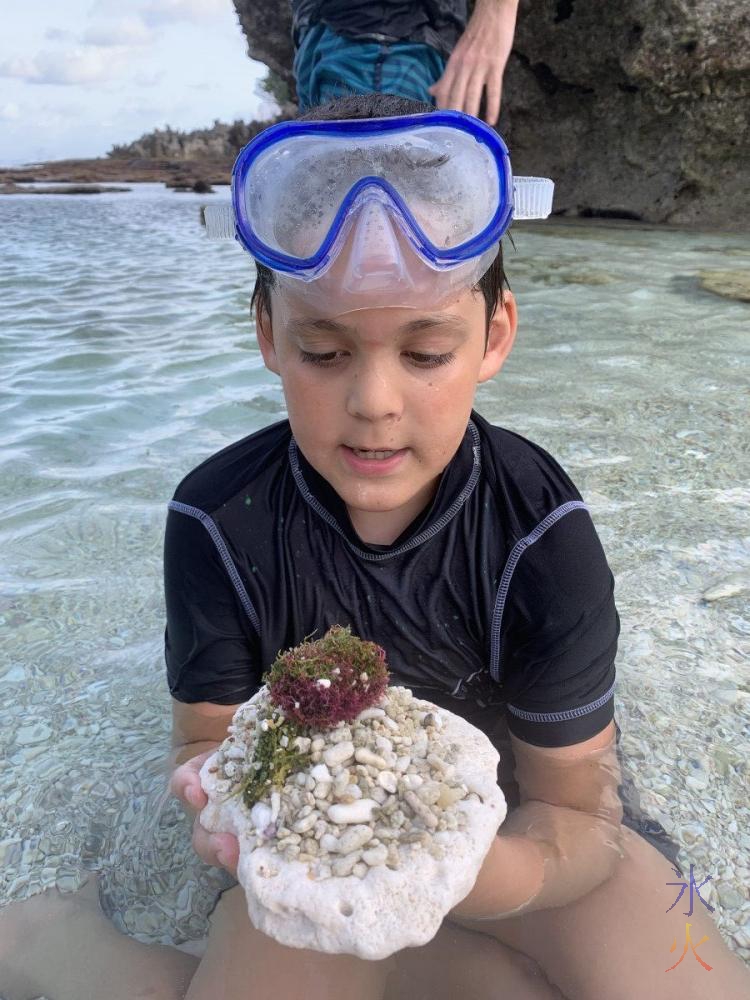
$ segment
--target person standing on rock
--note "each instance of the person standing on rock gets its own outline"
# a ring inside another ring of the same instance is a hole
[[[459,110],[478,117],[481,109],[484,120],[494,127],[499,117],[503,74],[514,38],[518,0],[476,0],[470,17],[468,0],[389,0],[376,4],[361,0],[291,0],[295,51],[294,70],[300,111],[342,95],[371,92],[388,93],[436,104],[437,108]]]

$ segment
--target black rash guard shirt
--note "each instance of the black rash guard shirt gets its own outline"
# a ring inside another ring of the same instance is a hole
[[[582,742],[602,730],[614,717],[615,658],[620,624],[614,601],[614,580],[586,504],[564,470],[544,449],[516,433],[492,425],[473,409],[462,443],[442,474],[433,500],[390,546],[361,541],[337,492],[306,460],[295,442],[288,419],[270,425],[221,450],[196,467],[178,486],[167,515],[164,557],[167,619],[165,650],[169,690],[177,701],[237,704],[252,696],[279,652],[322,634],[333,624],[350,625],[353,633],[385,648],[392,683],[407,685],[417,694],[463,715],[489,733],[500,719],[516,737],[538,746],[557,747]]]

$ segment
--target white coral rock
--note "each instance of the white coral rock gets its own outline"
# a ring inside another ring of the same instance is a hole
[[[331,953],[350,953],[368,960],[380,960],[403,948],[423,945],[435,936],[445,915],[469,893],[506,812],[505,800],[496,780],[498,754],[484,733],[456,715],[421,701],[419,708],[439,714],[443,724],[439,736],[442,743],[459,747],[452,762],[456,779],[478,796],[456,803],[466,818],[464,829],[435,832],[434,841],[442,847],[442,858],[423,848],[408,849],[405,863],[394,869],[379,863],[384,853],[382,846],[366,847],[359,861],[360,850],[334,856],[332,877],[321,880],[310,875],[309,863],[284,859],[265,841],[256,846],[255,825],[240,796],[227,797],[218,790],[214,755],[202,766],[201,779],[210,801],[201,814],[201,823],[210,831],[237,834],[240,845],[238,877],[245,890],[250,919],[257,928],[285,945]],[[252,703],[268,695],[264,687],[237,712],[247,712]],[[365,798],[352,803],[336,803],[334,809],[361,808]],[[391,718],[376,716],[396,734],[399,728]],[[252,808],[259,821],[272,812],[259,810],[257,804]],[[353,758],[355,748],[350,744],[345,751]],[[324,755],[328,767],[336,764]],[[370,799],[372,811],[378,805]]]

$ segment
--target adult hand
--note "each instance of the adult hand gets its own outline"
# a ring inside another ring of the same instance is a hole
[[[439,80],[429,88],[429,92],[435,99],[438,108],[462,111],[477,117],[483,93],[486,89],[485,119],[489,125],[495,125],[499,116],[503,74],[513,42],[518,0],[477,0],[474,11],[448,60],[443,74]]]
[[[239,854],[239,843],[234,835],[223,833],[211,833],[200,824],[200,818],[196,815],[193,828],[192,845],[197,855],[208,865],[225,867],[236,879]],[[200,812],[207,803],[208,798],[201,785],[200,770],[205,761],[214,753],[212,749],[188,760],[173,771],[169,784],[169,789],[189,810]]]

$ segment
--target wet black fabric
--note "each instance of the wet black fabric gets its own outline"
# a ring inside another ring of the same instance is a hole
[[[613,598],[613,578],[590,516],[570,478],[546,451],[516,433],[492,425],[473,410],[463,441],[443,473],[434,500],[389,547],[362,543],[339,496],[298,450],[286,419],[263,429],[208,458],[182,481],[169,508],[165,542],[166,628],[165,644],[170,692],[179,701],[236,704],[250,697],[279,652],[338,623],[385,648],[393,682],[440,692],[504,715],[514,735],[540,746],[560,746],[579,742],[599,732],[613,717],[614,663],[620,624]]]
[[[374,3],[367,0],[292,0],[293,36],[295,47],[299,47],[307,27],[312,24],[325,24],[336,33],[352,39],[382,42],[410,41],[428,44],[446,56],[450,54],[467,23],[467,0],[422,0],[416,3],[409,0],[383,0]]]

